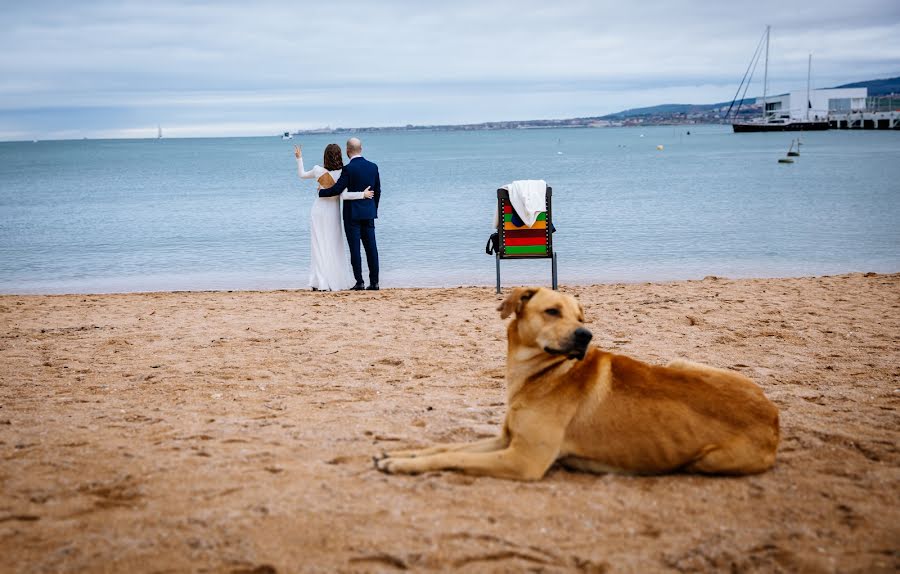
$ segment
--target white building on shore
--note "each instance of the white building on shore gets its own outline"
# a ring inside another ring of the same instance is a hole
[[[809,98],[807,102],[807,90],[793,91],[789,93],[775,96],[770,96],[765,99],[766,109],[766,116],[770,119],[788,119],[796,121],[815,120],[824,120],[831,114],[848,114],[852,112],[860,112],[866,110],[868,88],[828,88],[808,91]],[[755,103],[762,104],[764,99],[758,98]]]

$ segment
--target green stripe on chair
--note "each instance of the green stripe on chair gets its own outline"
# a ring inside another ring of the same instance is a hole
[[[536,221],[546,221],[546,212],[542,212],[538,214]],[[512,222],[512,214],[504,214],[504,222]]]
[[[547,245],[535,245],[533,246],[505,246],[505,253],[510,255],[521,254],[547,254]]]

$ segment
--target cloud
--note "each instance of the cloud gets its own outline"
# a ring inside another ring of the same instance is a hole
[[[770,79],[773,91],[785,91],[805,83],[807,54],[814,52],[814,83],[822,86],[900,73],[900,2],[863,0],[849,4],[832,1],[728,3],[643,1],[639,3],[460,0],[452,3],[396,2],[162,2],[33,2],[4,7],[0,40],[0,132],[48,134],[35,110],[67,108],[71,114],[49,118],[67,122],[66,130],[113,133],[171,121],[175,126],[257,125],[377,125],[596,115],[638,105],[683,101],[701,102],[730,99],[766,23],[773,25]],[[99,109],[119,110],[107,118],[95,112]]]

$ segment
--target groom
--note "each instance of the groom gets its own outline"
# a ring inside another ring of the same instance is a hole
[[[368,186],[374,193],[374,198],[343,202],[343,220],[351,257],[351,262],[356,283],[352,290],[364,290],[360,249],[360,240],[365,249],[369,273],[370,283],[366,290],[379,290],[379,265],[374,222],[377,217],[377,210],[381,194],[380,179],[377,165],[362,157],[362,144],[358,138],[353,137],[347,141],[346,150],[349,161],[344,167],[338,180],[332,187],[318,191],[320,197],[330,197],[338,195],[346,189],[352,192],[365,191]]]

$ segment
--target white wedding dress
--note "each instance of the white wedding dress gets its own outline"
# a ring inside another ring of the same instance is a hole
[[[355,284],[348,258],[345,250],[346,242],[342,219],[342,200],[355,200],[363,198],[363,192],[352,192],[344,191],[338,196],[324,198],[316,196],[310,212],[310,262],[309,285],[313,289],[334,291],[349,289]],[[304,171],[302,156],[298,161],[298,171],[301,178],[317,180],[326,173],[330,173],[332,178],[337,181],[341,174],[341,170],[328,171],[323,166],[315,165],[310,171]],[[316,190],[320,189],[322,185],[317,185]]]

